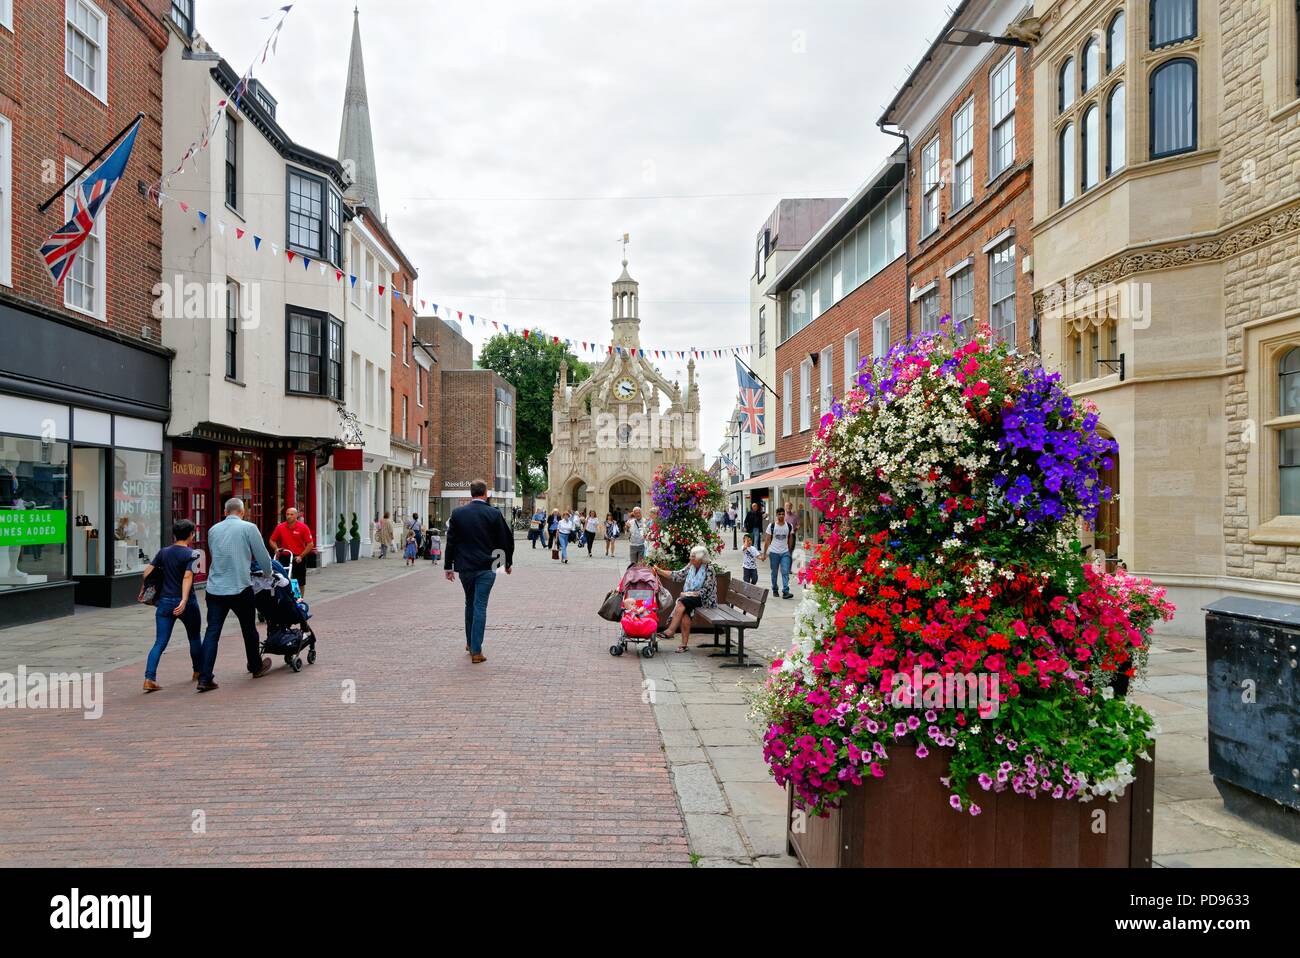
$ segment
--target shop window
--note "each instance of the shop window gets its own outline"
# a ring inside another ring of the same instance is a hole
[[[218,457],[218,514],[224,519],[224,504],[231,498],[238,497],[244,502],[245,510],[244,519],[261,527],[263,506],[262,479],[262,460],[258,453],[246,450],[220,450]]]
[[[105,562],[105,534],[107,514],[105,504],[107,450],[93,447],[77,447],[72,452],[72,576],[98,576],[107,574]]]
[[[161,453],[122,449],[114,449],[114,488],[115,509],[113,535],[114,574],[128,574],[141,571],[161,547]]]
[[[68,534],[67,497],[68,443],[12,436],[0,436],[0,591],[67,579],[66,547]]]

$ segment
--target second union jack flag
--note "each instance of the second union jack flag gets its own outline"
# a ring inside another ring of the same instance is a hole
[[[739,387],[738,404],[738,416],[744,433],[761,436],[764,432],[764,407],[765,389],[761,382],[737,359],[736,366]]]

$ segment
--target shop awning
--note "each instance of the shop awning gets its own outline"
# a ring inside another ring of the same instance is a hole
[[[771,487],[778,488],[783,488],[791,486],[803,486],[811,476],[812,467],[809,462],[775,469],[750,479],[732,488],[743,490]]]

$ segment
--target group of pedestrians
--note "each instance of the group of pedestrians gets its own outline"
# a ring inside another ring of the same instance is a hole
[[[609,512],[602,523],[595,510],[552,510],[549,514],[540,507],[530,517],[528,535],[531,548],[536,549],[539,544],[565,565],[569,562],[568,550],[571,543],[580,550],[585,548],[589,558],[593,557],[595,541],[603,537],[605,544],[604,557],[617,557],[616,544],[621,537],[629,541],[630,561],[634,563],[638,553],[644,556],[646,527],[640,507],[635,507],[625,518],[621,513]]]
[[[402,531],[402,546],[400,552],[407,566],[413,566],[419,558],[437,562],[441,557],[441,537],[436,526],[431,524],[426,530],[418,514],[413,512],[409,520],[405,520]],[[390,553],[397,554],[396,544],[398,534],[396,524],[387,511],[374,520],[374,540],[378,547],[378,559],[386,558]]]

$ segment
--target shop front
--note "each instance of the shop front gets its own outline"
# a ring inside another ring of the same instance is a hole
[[[216,427],[200,427],[188,435],[172,439],[171,468],[171,513],[168,524],[185,517],[196,525],[196,546],[205,552],[199,582],[207,578],[207,533],[213,523],[222,520],[226,501],[236,497],[244,501],[244,519],[257,525],[267,538],[290,506],[294,506],[320,542],[323,536],[310,519],[316,508],[317,441],[275,438],[248,434]]]
[[[0,356],[0,628],[71,614],[76,604],[107,607],[132,603],[139,590],[142,570],[163,543],[163,500],[169,493],[170,476],[161,468],[167,451],[161,425],[168,415],[169,353],[52,314],[34,313],[0,302],[0,334],[7,346]]]

